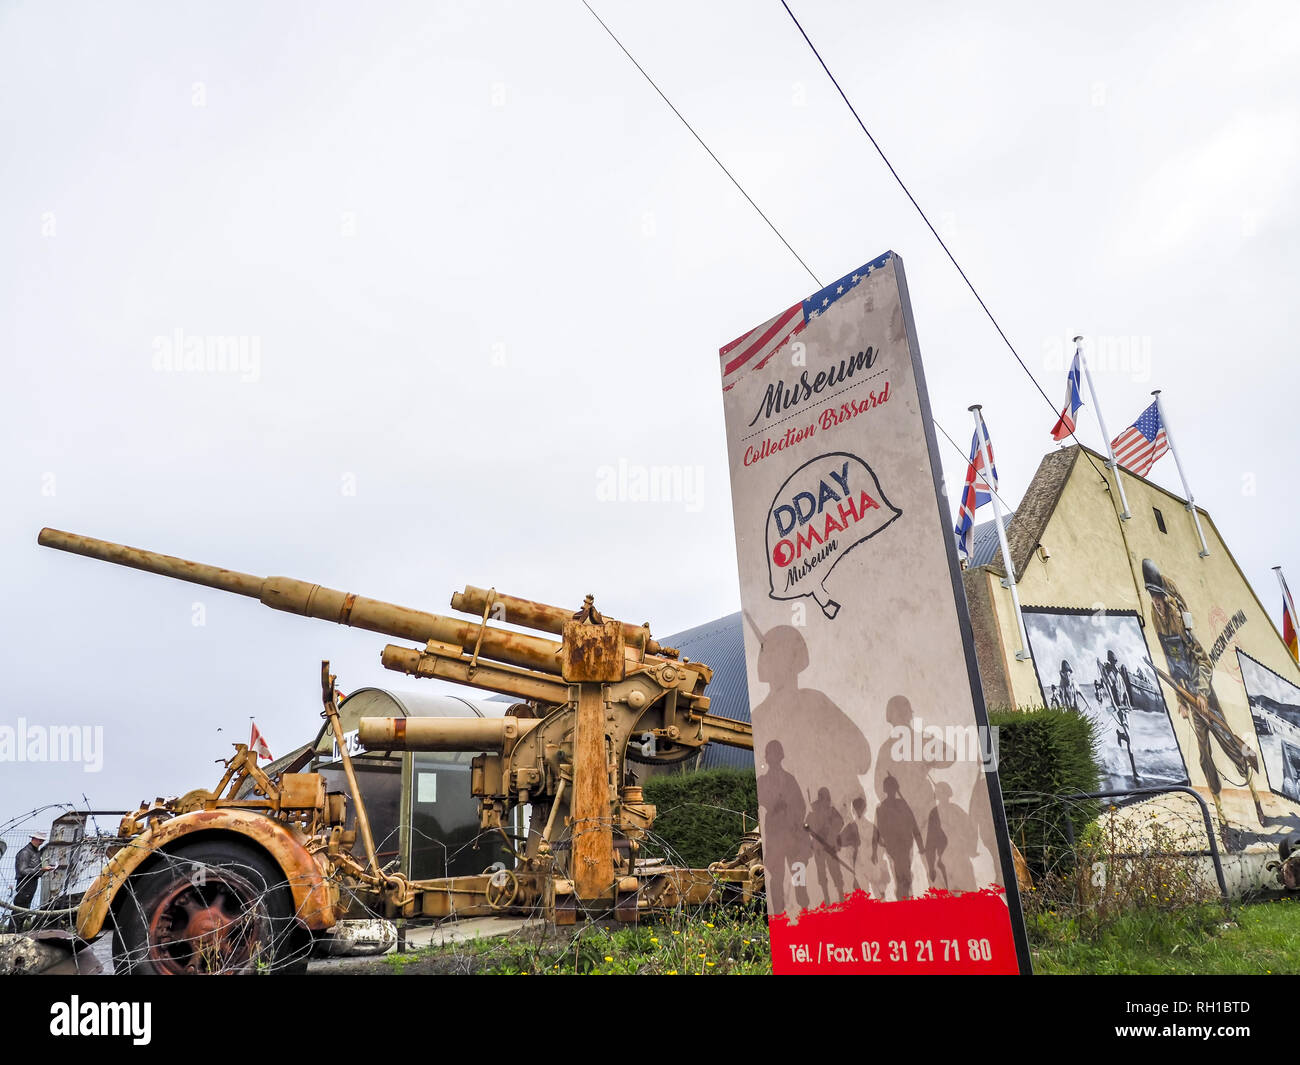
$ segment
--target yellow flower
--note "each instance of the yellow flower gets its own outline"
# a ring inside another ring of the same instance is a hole
[[[607,962],[612,962],[614,957],[610,956],[606,955],[603,959]]]
[[[676,936],[680,934],[679,930],[672,930],[672,935]]]
[[[705,922],[705,926],[710,929],[714,928],[714,924],[709,922]]]
[[[657,944],[660,942],[659,941],[657,937],[650,937],[650,942],[653,944]]]
[[[706,957],[706,953],[704,952],[700,952],[697,956],[700,958],[704,958]]]
[[[677,975],[679,971],[675,970],[669,970],[667,975]]]
[[[715,966],[715,962],[709,961],[705,964],[709,967],[713,967]]]

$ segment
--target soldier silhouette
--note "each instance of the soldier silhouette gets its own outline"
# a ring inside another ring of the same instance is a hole
[[[931,770],[949,768],[957,761],[954,752],[934,737],[927,737],[917,726],[910,701],[904,695],[894,695],[886,703],[886,719],[890,726],[890,742],[882,746],[876,763],[875,782],[878,797],[885,798],[884,781],[892,775],[901,791],[920,811],[928,811],[935,803],[934,785],[930,778]]]
[[[766,772],[757,779],[759,804],[764,813],[762,828],[764,860],[767,871],[767,886],[773,915],[786,912],[788,902],[785,892],[787,882],[794,879],[796,864],[807,863],[811,856],[810,840],[805,827],[806,808],[801,788],[796,778],[783,768],[784,750],[780,741],[772,740],[765,747]],[[799,909],[806,909],[810,903],[806,886],[801,881],[795,884],[795,900]]]
[[[846,825],[841,834],[841,849],[848,853],[854,872],[853,884],[854,890],[868,891],[875,898],[884,900],[889,884],[889,872],[886,865],[872,858],[870,845],[875,835],[875,826],[866,815],[867,806],[865,798],[860,796],[853,800],[853,818]]]
[[[883,845],[892,866],[896,900],[910,898],[912,893],[912,877],[913,843],[924,850],[924,842],[911,807],[900,795],[898,781],[892,776],[887,776],[883,782],[886,798],[878,805],[872,844],[872,862],[877,860],[879,847]]]
[[[945,781],[935,785],[936,803],[928,818],[924,850],[931,885],[953,892],[974,890],[977,886],[973,861],[978,852],[979,833],[970,815],[952,801],[952,788]]]
[[[808,815],[807,828],[813,839],[813,850],[819,883],[824,902],[840,901],[844,895],[841,865],[838,853],[841,832],[844,827],[844,819],[832,803],[829,788],[821,787]],[[835,888],[834,896],[828,891],[827,877],[828,871]]]
[[[752,719],[757,734],[782,736],[787,769],[800,781],[820,781],[829,791],[833,804],[848,807],[857,796],[864,795],[860,778],[871,770],[872,748],[859,727],[823,692],[798,686],[798,677],[809,665],[808,647],[800,631],[792,626],[777,626],[762,635],[756,670],[758,679],[769,685],[769,694],[753,708]]]

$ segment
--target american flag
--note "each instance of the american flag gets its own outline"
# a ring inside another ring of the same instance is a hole
[[[1157,401],[1148,406],[1133,424],[1112,440],[1111,445],[1115,459],[1118,463],[1139,476],[1144,476],[1158,459],[1169,449],[1165,428],[1161,421]]]
[[[720,349],[724,391],[730,390],[742,374],[764,367],[778,351],[804,330],[807,325],[827,311],[832,305],[887,262],[891,253],[886,254],[846,275]]]
[[[974,514],[977,508],[991,501],[990,486],[995,491],[997,487],[997,474],[995,461],[991,465],[992,477],[985,477],[985,454],[980,442],[980,434],[978,430],[973,435],[969,465],[961,498],[958,522],[955,528],[958,549],[963,558],[969,560],[972,553]],[[988,452],[992,459],[992,446],[990,440]]]

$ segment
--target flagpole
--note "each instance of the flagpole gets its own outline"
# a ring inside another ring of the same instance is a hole
[[[1160,398],[1161,390],[1153,390],[1161,425],[1166,435],[1170,450],[1173,454],[1187,498],[1186,509],[1191,513],[1201,546],[1199,557],[1207,557],[1209,553],[1194,502],[1193,494],[1188,482],[1175,445],[1174,437]]]
[[[1277,576],[1281,589],[1285,606],[1291,617],[1293,626],[1300,625],[1300,619],[1297,615],[1295,606],[1288,587],[1283,576],[1281,566],[1271,567]],[[1279,630],[1283,635],[1285,642],[1284,626],[1280,626]]]
[[[1108,458],[1107,467],[1115,472],[1116,481],[1122,505],[1121,520],[1127,520],[1131,517],[1118,465],[1113,452],[1110,435],[1106,426],[1087,360],[1082,348],[1083,336],[1075,336],[1074,340],[1076,344],[1076,353],[1082,367],[1102,434],[1106,444]]]
[[[996,527],[998,534],[1004,566],[1007,576],[1001,583],[1010,589],[1021,647],[1015,653],[1015,659],[1022,661],[1029,659],[1028,644],[1015,577],[1002,518],[1002,511],[997,492],[992,480],[993,457],[988,435],[982,417],[980,403],[968,408],[973,414],[984,461],[984,478],[990,490],[989,495],[994,507]],[[978,481],[975,489],[978,493]]]

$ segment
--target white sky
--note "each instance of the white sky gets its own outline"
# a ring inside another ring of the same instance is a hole
[[[19,763],[0,766],[0,816],[63,799],[111,808],[216,782],[215,760],[257,720],[276,754],[306,740],[317,726],[319,658],[331,657],[343,688],[417,685],[378,666],[382,638],[270,612],[256,603],[36,548],[44,524],[262,574],[285,574],[437,611],[466,582],[575,607],[589,590],[606,611],[668,634],[739,606],[716,349],[813,290],[813,283],[577,1],[539,4],[6,4],[0,8],[0,350],[3,354],[4,723],[103,726],[103,769]],[[1279,599],[1269,566],[1282,563],[1300,587],[1294,448],[1300,9],[1291,4],[871,5],[799,2],[795,12],[1053,400],[1064,394],[1064,350],[1075,332],[1111,340],[1094,373],[1115,435],[1162,389],[1193,486],[1271,610]],[[905,260],[935,416],[965,447],[971,402],[984,402],[1006,497],[1016,501],[1048,446],[1053,418],[861,134],[779,4],[601,3],[595,6],[825,282],[892,248]],[[256,338],[256,375],[156,371],[156,338],[183,335]],[[669,504],[601,500],[598,466],[676,464],[693,490]],[[960,481],[965,460],[946,449],[947,480]],[[1177,473],[1166,457],[1154,478],[1176,489]],[[1088,407],[1080,437],[1103,444]]]

